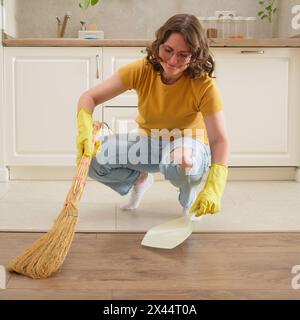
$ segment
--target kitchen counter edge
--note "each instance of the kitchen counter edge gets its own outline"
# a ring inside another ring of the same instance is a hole
[[[74,38],[65,38],[61,39],[55,38],[13,38],[9,39],[4,39],[2,42],[4,47],[145,47],[150,45],[153,40],[149,39],[113,39],[85,40]],[[243,39],[239,40],[227,39],[209,39],[209,43],[210,47],[300,47],[300,38],[272,38],[270,39]]]

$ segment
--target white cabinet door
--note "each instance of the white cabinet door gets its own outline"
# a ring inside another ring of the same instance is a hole
[[[8,181],[9,177],[8,171],[5,165],[5,151],[4,130],[4,119],[3,121],[4,113],[4,102],[3,98],[4,94],[3,71],[3,55],[4,49],[2,45],[2,31],[0,34],[0,42],[1,40],[0,47],[0,183]],[[4,9],[1,3],[0,5],[0,28],[4,30],[4,23],[3,19],[4,13],[3,14]]]
[[[138,111],[136,107],[104,107],[103,110],[103,116],[104,120],[110,127],[113,131],[115,133],[127,133],[135,131],[137,128],[137,123],[133,120],[136,118]]]
[[[77,102],[80,95],[99,80],[97,76],[96,54],[101,55],[101,48],[18,48],[6,47],[5,52],[5,80],[6,142],[7,150],[6,165],[74,165],[76,153],[76,120]],[[101,75],[101,70],[98,70]]]
[[[116,72],[119,68],[145,56],[145,48],[139,47],[113,47],[115,48],[107,47],[103,47],[103,79],[107,79]],[[104,103],[104,106],[137,106],[137,96],[134,90],[130,90]]]
[[[299,147],[296,142],[299,135],[296,118],[298,113],[299,90],[297,86],[300,80],[295,68],[299,68],[299,52],[291,49],[269,48],[258,49],[254,48],[213,48],[216,61],[216,69],[215,76],[225,103],[225,109],[226,121],[231,143],[231,150],[230,165],[237,166],[286,166],[299,165]]]

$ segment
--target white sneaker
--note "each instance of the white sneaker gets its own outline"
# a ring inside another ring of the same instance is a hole
[[[134,185],[131,192],[130,197],[129,203],[120,207],[121,210],[133,210],[137,209],[142,199],[144,194],[152,185],[154,181],[154,178],[152,174],[148,174],[147,178],[141,183],[137,185]]]

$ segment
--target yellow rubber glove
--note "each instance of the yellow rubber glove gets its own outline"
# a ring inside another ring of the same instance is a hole
[[[93,123],[92,114],[86,110],[87,109],[81,108],[77,114],[78,133],[77,138],[77,166],[79,165],[81,158],[83,154],[88,157],[95,156],[100,146],[100,141],[97,141],[93,147]]]
[[[203,215],[208,213],[212,214],[220,211],[221,205],[221,200],[223,192],[225,188],[226,183],[228,174],[228,170],[227,166],[220,164],[213,164],[210,169],[209,174],[204,187],[202,191],[198,195],[195,201],[189,211],[189,212],[194,214],[192,215],[197,218]]]

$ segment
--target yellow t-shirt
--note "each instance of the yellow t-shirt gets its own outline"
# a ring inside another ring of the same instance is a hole
[[[138,115],[135,120],[140,128],[144,130],[149,136],[153,135],[152,129],[166,129],[170,131],[176,129],[185,135],[191,135],[201,140],[205,143],[208,143],[208,138],[203,117],[213,114],[223,109],[223,102],[218,88],[214,79],[209,77],[207,73],[203,74],[200,78],[194,79],[184,75],[172,84],[164,84],[159,73],[154,70],[150,63],[144,58],[120,68],[118,71],[121,79],[125,86],[128,90],[135,89],[138,96]]]

